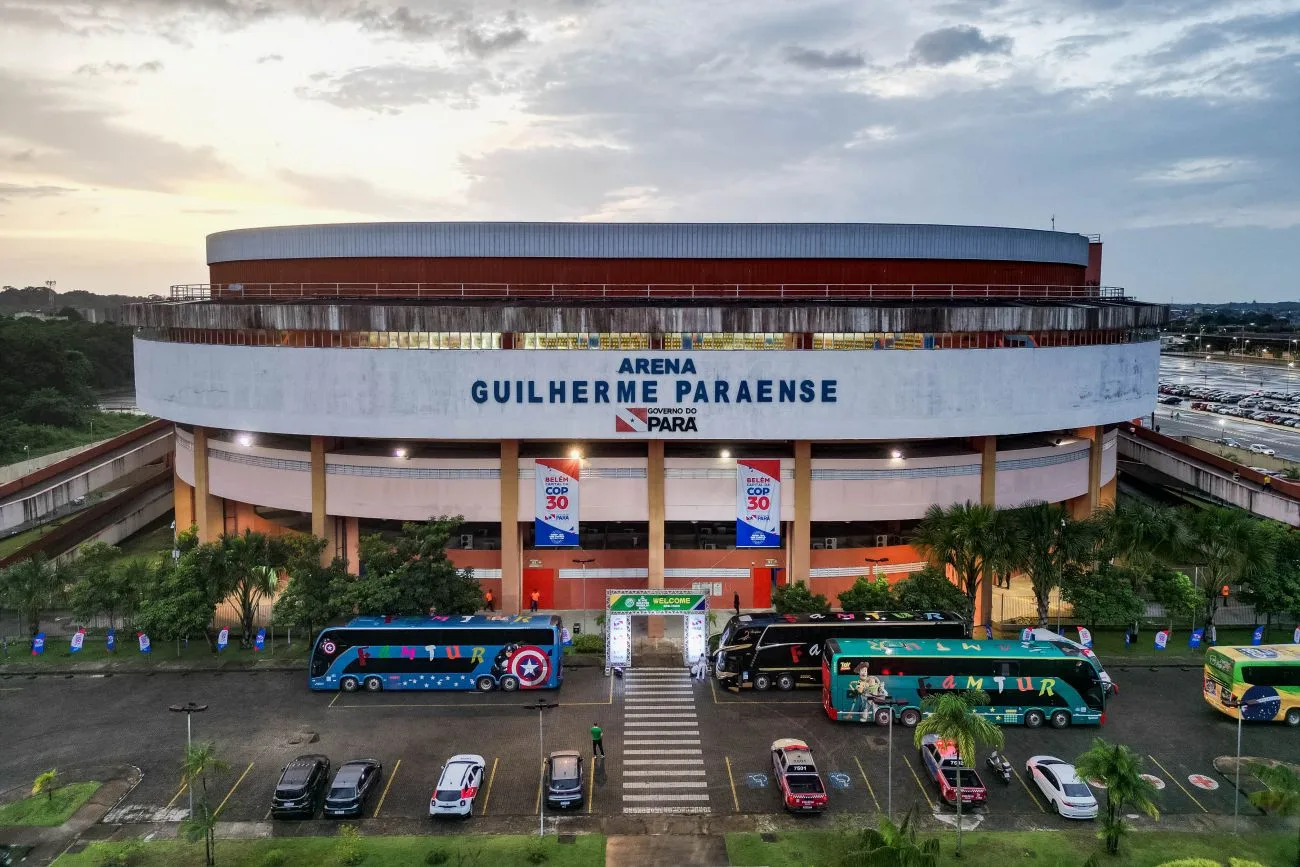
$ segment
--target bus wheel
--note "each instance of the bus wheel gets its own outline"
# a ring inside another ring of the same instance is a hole
[[[784,691],[794,690],[796,683],[794,676],[788,673],[781,673],[776,680],[777,689]]]
[[[500,679],[499,684],[501,689],[506,692],[512,692],[517,690],[519,686],[519,681],[514,675],[505,675]]]
[[[359,685],[356,677],[346,676],[341,679],[339,685],[341,690],[348,693],[355,692],[358,688]]]
[[[1285,718],[1286,724],[1290,726],[1300,726],[1300,707],[1293,707],[1287,711]]]
[[[908,728],[912,728],[916,726],[921,719],[921,712],[915,708],[906,708],[901,713],[899,719],[902,725]]]
[[[366,691],[373,692],[377,692],[382,691],[383,687],[382,680],[378,677],[372,676],[365,679],[364,684]]]
[[[494,690],[496,685],[495,680],[489,675],[483,675],[478,678],[476,682],[476,687],[479,692],[489,692]]]
[[[1067,727],[1071,721],[1069,713],[1063,710],[1059,710],[1052,713],[1050,717],[1050,722],[1051,726],[1058,729]]]
[[[769,675],[765,674],[759,674],[754,677],[753,684],[753,689],[760,691],[765,691],[769,689],[771,685],[771,679]]]
[[[1024,723],[1027,728],[1039,728],[1044,724],[1045,718],[1044,714],[1039,710],[1034,709],[1025,713],[1024,718]]]
[[[892,722],[891,717],[893,711],[888,708],[883,708],[875,711],[875,723],[879,726],[889,726]]]

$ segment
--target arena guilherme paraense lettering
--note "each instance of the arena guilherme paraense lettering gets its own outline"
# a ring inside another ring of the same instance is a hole
[[[475,380],[471,385],[470,394],[475,403],[558,404],[657,404],[664,400],[679,404],[806,403],[837,403],[837,379],[699,379],[693,359],[624,357],[617,371],[618,376],[691,376],[695,379],[676,378],[666,383],[653,379]]]

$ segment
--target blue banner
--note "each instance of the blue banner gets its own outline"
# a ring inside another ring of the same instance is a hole
[[[137,633],[139,651],[142,653],[147,654],[151,652],[151,643],[149,637],[143,632]]]
[[[266,630],[263,628],[259,628],[256,634],[254,645],[255,650],[260,652],[260,651],[264,650],[266,634]]]
[[[115,628],[110,627],[107,633],[106,640],[107,650],[111,652],[115,650]]]
[[[779,459],[737,459],[737,495],[736,548],[780,548],[781,510],[780,502],[781,486],[781,463]]]
[[[219,632],[217,639],[217,649],[219,652],[224,650],[228,644],[229,632],[229,628],[222,628]]]
[[[579,479],[581,458],[549,459],[537,458],[535,462],[535,501],[534,546],[539,548],[548,547],[579,547]]]
[[[1204,628],[1199,628],[1192,631],[1189,637],[1188,646],[1194,649],[1200,647],[1204,632]]]
[[[38,632],[32,641],[32,655],[42,655],[44,651],[45,647],[46,636],[44,632]]]
[[[1258,626],[1254,631],[1252,637],[1252,646],[1258,646],[1262,644],[1265,628],[1262,626]]]
[[[984,628],[986,636],[986,640],[993,640],[993,633],[991,625],[985,623]]]
[[[1160,630],[1155,635],[1154,645],[1157,650],[1165,651],[1169,636],[1169,632],[1165,630]]]

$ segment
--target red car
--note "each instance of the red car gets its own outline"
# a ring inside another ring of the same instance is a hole
[[[792,812],[819,812],[825,809],[828,800],[825,788],[816,767],[809,747],[802,741],[794,739],[781,739],[774,742],[771,747],[774,774],[786,809]]]
[[[964,766],[954,743],[940,740],[937,735],[925,735],[922,740],[920,750],[922,761],[930,777],[935,783],[944,802],[950,805],[956,805],[958,780],[960,776],[962,806],[982,806],[986,803],[987,791],[975,769]]]

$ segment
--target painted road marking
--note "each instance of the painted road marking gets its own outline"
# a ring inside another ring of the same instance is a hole
[[[662,789],[685,788],[708,788],[707,781],[684,780],[676,781],[661,780],[652,782],[626,781],[622,784],[624,789]]]
[[[373,813],[371,818],[378,818],[383,805],[389,790],[398,772],[401,762],[400,757],[396,762],[388,778],[382,793]]]
[[[589,815],[592,813],[596,791],[594,781],[594,773],[597,762],[593,759],[589,764],[589,779],[587,805],[587,812]]]
[[[271,808],[269,808],[264,815],[263,821],[269,821],[271,817]]]
[[[912,764],[904,753],[902,757],[917,785],[932,811],[935,807],[934,803],[931,799],[929,794]]]
[[[698,728],[693,725],[691,729],[673,730],[633,730],[626,732],[627,735],[639,737],[677,737],[685,735],[698,735]],[[625,743],[633,743],[629,739]]]
[[[649,713],[625,713],[625,719],[671,718],[676,719],[686,718],[695,719],[698,715],[694,712],[680,712],[658,713],[651,712]]]
[[[709,800],[709,794],[702,794],[623,794],[623,802],[652,802],[656,801],[675,802],[700,802]]]
[[[338,700],[342,693],[340,691],[335,693],[334,697],[332,699],[327,708],[332,708]]]
[[[734,777],[729,756],[725,757],[725,759],[728,776],[730,784],[731,792],[733,796],[733,804],[735,812],[739,813],[740,811]]]
[[[694,727],[698,726],[698,720],[630,720],[626,721],[626,726],[643,727]]]
[[[873,788],[859,759],[855,755],[854,760],[865,783],[876,807],[878,813],[880,810],[880,805]]]
[[[702,755],[702,749],[683,749],[661,750],[635,749],[623,750],[623,755],[693,755],[697,756]]]
[[[1046,812],[1046,809],[1035,795],[1033,789],[1030,788],[1013,766],[1011,769],[1013,774],[1025,790],[1034,804],[1039,808],[1040,812]]]
[[[711,808],[706,806],[691,806],[679,805],[670,808],[648,807],[632,807],[626,806],[622,809],[624,814],[706,814],[711,813]]]
[[[697,769],[640,770],[624,770],[624,776],[704,776],[706,772],[702,767]]]
[[[540,814],[542,793],[544,784],[545,762],[543,759],[539,771],[539,779],[534,814]]]
[[[490,801],[491,794],[499,760],[499,757],[494,758],[482,809],[481,815],[486,815]]]
[[[696,746],[702,743],[695,707],[695,695],[689,676],[679,670],[670,675],[646,675],[640,672],[628,672],[624,700],[624,746],[644,746],[661,748],[645,753],[658,756],[678,753],[672,747],[685,745]],[[681,812],[678,795],[672,793],[687,789],[708,789],[702,759],[696,759],[694,768],[664,766],[653,770],[623,770],[624,810],[652,810],[659,813]],[[652,808],[636,806],[635,802],[643,799],[628,792],[650,792],[650,798],[661,803]],[[709,807],[694,807],[690,812],[709,812]],[[706,802],[710,799],[706,795],[691,799]]]
[[[701,740],[697,739],[676,739],[672,740],[658,739],[628,739],[624,741],[624,745],[643,746],[676,746],[697,745],[701,744]]]
[[[187,789],[187,783],[182,782],[181,786],[167,803],[163,809],[170,809],[173,805]]]
[[[704,765],[703,758],[698,759],[624,759],[622,764],[627,765]],[[665,753],[672,752],[701,752],[699,751],[664,751]],[[653,751],[657,754],[660,751]]]
[[[252,770],[254,763],[250,762],[244,771],[236,781],[220,804],[216,809],[213,814],[214,819],[218,817],[225,805],[238,787]]]
[[[1179,782],[1177,778],[1170,773],[1155,757],[1148,754],[1148,757],[1173,781],[1175,785],[1205,813],[1209,812],[1207,808],[1185,787]]]
[[[1213,779],[1203,774],[1192,774],[1187,777],[1188,781],[1198,788],[1207,791],[1216,791],[1219,787],[1219,783]]]

